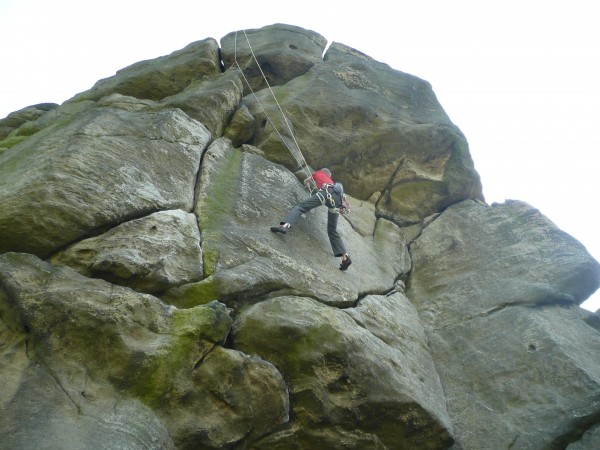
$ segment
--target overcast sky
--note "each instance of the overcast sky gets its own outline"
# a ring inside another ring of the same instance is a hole
[[[228,32],[284,22],[316,31],[330,41],[342,42],[394,68],[428,80],[449,117],[466,135],[476,167],[481,176],[487,203],[516,199],[529,202],[564,230],[583,243],[594,257],[600,260],[598,157],[600,146],[599,120],[600,92],[600,5],[597,0],[375,0],[365,1],[305,0],[300,1],[268,0],[215,0],[211,2],[192,0],[0,0],[1,81],[0,86],[0,118],[28,105],[45,102],[61,103],[129,64],[171,53],[194,41],[213,36],[217,41]],[[600,309],[600,292],[582,306],[592,310]]]

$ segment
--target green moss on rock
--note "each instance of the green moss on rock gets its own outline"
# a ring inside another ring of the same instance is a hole
[[[3,140],[0,141],[0,149],[6,149],[11,148],[16,145],[18,144],[27,138],[27,136],[15,136],[11,133],[8,137]]]
[[[174,310],[171,319],[171,324],[166,343],[153,354],[146,357],[136,370],[132,370],[133,375],[129,381],[130,391],[143,402],[154,408],[161,408],[168,404],[169,398],[172,392],[178,390],[177,385],[180,381],[179,374],[183,372],[188,373],[210,352],[215,345],[223,342],[227,337],[233,321],[227,312],[225,305],[215,301],[209,304],[188,309]]]
[[[191,308],[200,305],[206,304],[221,298],[221,290],[218,281],[212,276],[201,281],[180,286],[169,290],[162,296],[162,300],[179,308]]]
[[[237,190],[237,180],[243,156],[241,151],[231,148],[217,160],[216,165],[212,170],[209,181],[198,207],[199,225],[203,238],[203,258],[204,276],[208,277],[214,273],[220,257],[218,244],[221,239],[223,227],[229,223],[233,216]]]

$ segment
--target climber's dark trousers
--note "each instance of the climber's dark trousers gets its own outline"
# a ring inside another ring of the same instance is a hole
[[[344,244],[340,236],[337,231],[337,225],[339,214],[328,211],[328,216],[327,231],[333,253],[337,257],[343,256],[346,252]],[[300,215],[322,205],[320,198],[316,195],[313,195],[293,208],[282,221],[282,223],[288,223],[292,225],[297,221]]]

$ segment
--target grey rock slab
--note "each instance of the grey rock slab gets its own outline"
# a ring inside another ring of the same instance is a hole
[[[163,359],[173,365],[168,370],[174,372],[179,368],[193,368],[215,345],[224,341],[229,331],[231,320],[224,306],[215,302],[192,309],[180,310],[163,303],[156,297],[111,284],[103,280],[86,278],[68,267],[54,267],[32,255],[19,253],[7,253],[0,256],[0,287],[5,294],[5,318],[11,326],[29,335],[31,350],[37,361],[56,368],[58,372],[67,370],[72,364],[85,367],[90,378],[106,378],[118,385],[123,382],[135,393],[161,398],[161,392],[169,390],[168,381],[152,392],[143,392],[146,383],[153,384],[152,377],[162,370]],[[139,366],[133,374],[130,364]],[[177,348],[179,355],[169,354]]]
[[[574,305],[569,307],[548,306],[535,308],[520,306],[508,307],[486,316],[478,316],[429,333],[430,347],[446,396],[448,412],[453,421],[456,441],[455,449],[564,449],[568,443],[578,439],[591,424],[596,423],[600,408],[600,334],[583,321],[588,312]]]
[[[446,410],[444,393],[433,361],[429,351],[427,335],[421,324],[417,311],[404,294],[398,292],[387,296],[370,295],[361,299],[354,308],[343,309],[356,323],[391,348],[399,352],[398,358],[401,370],[406,377],[404,381],[412,392],[418,393],[415,397],[422,407],[438,416],[448,430],[452,430],[451,422]]]
[[[236,110],[230,122],[224,131],[224,136],[232,141],[233,146],[237,148],[251,139],[254,128],[254,118],[250,113],[248,109],[245,105],[243,105]]]
[[[419,310],[422,319],[436,329],[466,318],[487,313],[511,304],[539,305],[547,303],[580,304],[600,286],[600,265],[577,240],[561,230],[535,208],[523,202],[513,201],[490,206],[480,202],[466,201],[449,208],[431,222],[411,246],[413,269],[411,273],[409,296]]]
[[[429,346],[447,398],[448,410],[454,425],[457,449],[485,448],[560,449],[578,437],[599,416],[600,394],[600,336],[593,326],[593,315],[576,306],[595,291],[600,281],[600,266],[579,242],[559,229],[536,209],[526,203],[514,201],[489,206],[481,202],[466,201],[449,208],[426,225],[421,234],[411,245],[413,269],[408,280],[407,295],[417,309],[429,339]]]
[[[96,102],[89,101],[85,102],[70,103],[66,103],[57,110],[61,111],[66,108],[73,108],[82,103],[91,103],[100,107],[111,107],[126,111],[133,111],[137,112],[142,111],[155,111],[161,108],[160,103],[152,100],[144,99],[138,99],[134,97],[120,94],[118,93],[114,93],[102,98]]]
[[[68,116],[65,124],[58,121],[0,155],[0,252],[17,251],[32,253],[44,258],[54,251],[85,237],[96,234],[117,224],[161,210],[176,209],[192,211],[194,187],[202,153],[212,137],[202,124],[191,119],[179,110],[167,110],[156,112],[139,112],[110,108],[91,108],[76,116]]]
[[[347,194],[346,195],[351,206],[349,214],[345,215],[345,217],[354,230],[362,236],[371,236],[374,234],[377,221],[375,214],[375,205],[367,201],[356,199]]]
[[[289,420],[289,399],[287,387],[279,371],[271,364],[255,356],[250,356],[238,351],[217,346],[191,374],[193,384],[183,390],[175,389],[172,394],[173,404],[168,420],[170,429],[176,429],[181,438],[176,441],[178,448],[226,448],[239,443],[243,447],[275,429]]]
[[[52,449],[77,450],[87,448],[142,450],[150,448],[160,450],[172,450],[176,448],[167,429],[150,408],[138,401],[121,397],[116,391],[111,392],[114,397],[108,399],[92,397],[89,384],[84,392],[88,399],[65,391],[61,380],[39,365],[29,361],[23,344],[21,359],[26,363],[18,368],[14,365],[14,355],[0,354],[0,376],[3,381],[3,391],[9,390],[13,391],[4,401],[0,401],[0,440],[4,449]],[[106,387],[102,395],[107,393]]]
[[[370,441],[380,443],[380,448],[447,448],[452,442],[450,422],[445,410],[443,393],[422,339],[425,334],[414,325],[406,327],[401,324],[417,319],[415,311],[400,294],[384,299],[376,295],[367,299],[354,316],[307,298],[288,296],[274,298],[244,308],[234,321],[233,334],[234,347],[244,352],[255,354],[272,363],[278,368],[289,387],[294,420],[281,431],[287,438],[288,445],[296,439],[304,440],[304,448],[318,448],[323,430],[328,430],[330,435],[345,429],[362,435],[358,442]],[[402,311],[409,315],[388,320],[378,326],[385,331],[370,330],[379,315],[384,315],[387,307],[391,308],[390,315]],[[386,342],[381,338],[402,330],[402,335]],[[294,432],[296,424],[302,424],[302,439]],[[349,448],[358,448],[356,442]]]
[[[361,294],[387,292],[393,287],[395,279],[410,270],[410,259],[402,232],[398,226],[383,219],[375,220],[374,235],[364,237],[355,231],[343,216],[339,218],[338,229],[354,262],[346,273],[339,270],[339,259],[333,256],[326,231],[327,211],[322,207],[309,212],[284,236],[272,234],[270,227],[278,224],[291,208],[309,195],[296,178],[284,168],[257,155],[234,149],[228,139],[219,139],[213,142],[205,154],[198,182],[195,211],[203,238],[204,272],[205,280],[169,291],[166,300],[180,306],[196,304],[215,299],[238,302],[287,293],[310,296],[326,303],[347,306],[353,304]]]
[[[85,276],[105,279],[115,284],[130,287],[140,292],[151,293],[159,293],[169,288],[201,280],[203,275],[201,240],[195,215],[181,210],[160,211],[145,217],[121,224],[99,236],[81,241],[53,255],[50,260],[52,264],[69,266]]]

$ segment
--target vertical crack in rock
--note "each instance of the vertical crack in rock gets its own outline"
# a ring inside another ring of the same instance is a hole
[[[217,346],[220,346],[220,343],[216,342],[218,343],[213,343],[212,347],[203,355],[201,357],[195,364],[191,370],[193,371],[197,369],[200,366],[210,353],[214,351]]]
[[[391,189],[394,184],[395,179],[399,172],[404,166],[406,160],[406,156],[403,156],[398,163],[396,168],[390,177],[386,185],[382,190],[382,193],[376,203],[376,209],[381,202],[389,203],[391,193]]]

